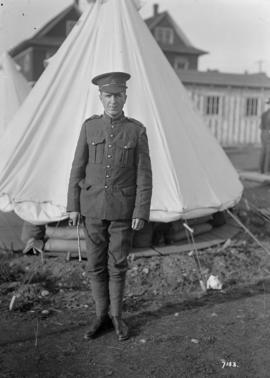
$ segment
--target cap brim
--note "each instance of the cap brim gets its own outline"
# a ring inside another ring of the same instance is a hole
[[[108,86],[103,86],[99,87],[100,92],[113,93],[111,94],[120,93],[126,91],[127,86],[120,86],[110,85],[106,85]]]

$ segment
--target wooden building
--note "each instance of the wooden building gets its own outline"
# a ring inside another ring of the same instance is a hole
[[[207,52],[193,46],[185,34],[173,19],[167,11],[159,13],[158,8],[158,4],[154,4],[153,9],[153,16],[145,20],[146,24],[156,40],[163,52],[174,69],[197,70],[198,68],[198,60],[201,55],[207,54]]]
[[[53,55],[61,45],[81,15],[81,12],[78,6],[75,2],[59,14],[38,31],[33,37],[22,42],[9,51],[10,54],[21,68],[21,71],[28,81],[35,83],[45,69],[46,61],[48,59]]]
[[[194,47],[187,37],[168,12],[159,12],[158,5],[154,3],[153,10],[153,15],[145,21],[151,32],[181,81],[187,89],[195,106],[202,115],[210,129],[222,145],[227,146],[259,142],[259,125],[260,117],[265,105],[265,99],[270,97],[270,78],[263,73],[251,74],[242,74],[224,73],[217,71],[209,71],[203,72],[198,70],[199,64],[199,58],[208,52]],[[43,72],[47,59],[53,55],[61,45],[81,15],[77,0],[45,25],[31,38],[22,42],[10,50],[10,54],[19,65],[22,72],[29,82],[35,83]],[[90,2],[95,0],[87,0]]]
[[[256,144],[260,142],[260,131],[259,127],[260,121],[260,115],[264,111],[266,106],[265,102],[270,96],[270,79],[265,73],[247,74],[222,73],[217,71],[196,71],[178,70],[177,73],[180,79],[188,91],[193,101],[194,105],[203,117],[213,134],[223,146],[230,146],[248,144]]]

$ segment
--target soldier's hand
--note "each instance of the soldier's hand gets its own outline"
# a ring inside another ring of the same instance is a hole
[[[77,226],[80,216],[80,213],[78,212],[70,212],[69,215],[69,226]]]
[[[135,218],[133,219],[132,220],[132,226],[131,226],[133,230],[137,231],[141,230],[144,226],[145,222],[143,219]]]

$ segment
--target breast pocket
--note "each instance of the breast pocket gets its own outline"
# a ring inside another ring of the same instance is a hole
[[[89,162],[91,163],[100,164],[103,162],[105,146],[105,138],[103,137],[94,137],[90,140],[89,145]]]
[[[134,141],[125,142],[123,141],[119,141],[116,145],[116,156],[117,164],[121,166],[122,167],[130,167],[134,165],[135,159],[136,142]]]

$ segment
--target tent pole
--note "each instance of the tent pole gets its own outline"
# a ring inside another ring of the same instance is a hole
[[[240,220],[240,219],[233,214],[232,213],[231,211],[227,209],[226,211],[236,223],[242,227],[247,234],[260,246],[263,250],[269,254],[270,254],[270,252],[252,233]]]

